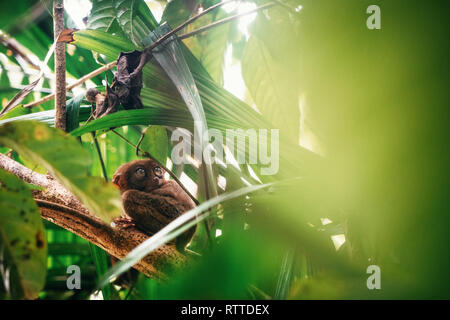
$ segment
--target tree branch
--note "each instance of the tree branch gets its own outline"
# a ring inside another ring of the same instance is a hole
[[[5,170],[15,175],[25,182],[45,188],[45,190],[33,190],[33,196],[40,209],[42,218],[47,220],[81,237],[98,246],[114,257],[122,259],[133,249],[148,238],[147,234],[135,228],[127,228],[115,227],[108,225],[87,210],[83,204],[65,188],[52,178],[35,172],[4,155],[0,153],[0,168]],[[174,244],[167,244],[152,252],[133,267],[146,275],[156,279],[165,279],[168,273],[187,264],[187,258],[177,250]]]
[[[22,59],[33,68],[37,70],[40,70],[39,66],[38,66],[29,58],[24,49],[25,49],[18,41],[13,38],[9,38],[5,35],[4,34],[0,34],[0,43],[8,49],[11,50],[16,57],[20,57]]]
[[[231,16],[214,22],[187,33],[178,36],[178,39],[181,40],[186,38],[191,37],[204,32],[212,28],[214,28],[223,24],[234,20],[246,15],[259,11],[266,9],[279,3],[271,2],[270,2],[255,8],[246,12],[242,12],[242,13]]]
[[[55,49],[55,73],[56,79],[55,102],[55,127],[66,131],[66,109],[65,105],[66,95],[66,73],[65,50],[65,42],[57,42]],[[64,29],[64,9],[63,0],[54,0],[53,4],[54,34],[55,42]]]
[[[82,84],[88,80],[102,73],[111,69],[116,66],[117,62],[118,61],[114,61],[112,62],[107,64],[101,67],[82,77],[70,85],[69,85],[65,88],[66,92]],[[40,105],[55,98],[55,94],[53,93],[52,93],[40,99],[24,105],[24,108],[29,108]]]

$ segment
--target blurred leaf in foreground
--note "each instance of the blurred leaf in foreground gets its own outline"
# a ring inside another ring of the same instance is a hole
[[[19,121],[6,124],[0,127],[0,143],[13,149],[26,158],[42,166],[65,187],[72,192],[89,208],[92,213],[96,214],[104,220],[109,221],[113,218],[120,215],[121,202],[118,192],[112,185],[105,182],[100,178],[92,177],[88,177],[88,171],[91,160],[87,150],[83,149],[76,140],[72,136],[66,135],[61,131],[57,129],[51,128],[44,124],[33,121]]]
[[[44,228],[42,222],[39,211],[31,196],[30,190],[26,184],[13,175],[0,170],[0,202],[2,206],[0,213],[0,274],[5,291],[10,298],[17,299],[23,298],[30,299],[35,299],[45,283],[47,255],[47,246]]]

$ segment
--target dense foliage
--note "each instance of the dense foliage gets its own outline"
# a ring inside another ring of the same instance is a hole
[[[367,8],[373,0],[288,0],[259,11],[246,32],[236,19],[186,39],[172,41],[156,51],[143,70],[142,109],[119,111],[92,121],[90,104],[83,98],[86,88],[96,86],[102,93],[113,80],[113,69],[92,78],[80,88],[67,92],[67,134],[54,128],[53,100],[28,109],[23,107],[47,94],[54,86],[52,57],[41,83],[17,106],[0,117],[0,152],[38,172],[51,174],[105,222],[120,214],[120,196],[108,182],[119,165],[139,157],[135,146],[141,138],[140,148],[168,166],[194,192],[201,205],[188,214],[199,217],[197,233],[188,249],[199,254],[188,267],[173,274],[163,283],[141,275],[131,289],[102,284],[103,299],[224,299],[449,298],[448,212],[448,150],[445,139],[445,121],[448,110],[448,2],[434,1],[416,5],[400,0],[380,1],[382,27],[379,31],[366,28]],[[89,299],[102,278],[112,279],[159,245],[169,241],[186,223],[182,221],[156,238],[151,238],[113,269],[105,252],[79,237],[42,219],[30,193],[33,188],[0,168],[0,256],[0,298]],[[93,0],[85,29],[74,31],[73,42],[67,45],[67,74],[71,82],[117,59],[120,53],[148,47],[168,25],[173,28],[219,1],[211,0],[181,1]],[[35,80],[36,69],[25,57],[42,62],[53,42],[51,2],[27,0],[11,5],[3,2],[0,12],[0,101],[3,106],[26,85]],[[253,145],[239,146],[246,154],[246,163],[236,165],[227,163],[174,165],[169,159],[175,144],[169,137],[177,127],[193,132],[202,128],[216,129],[225,135],[227,129],[279,129],[279,171],[273,175],[259,174],[266,165],[250,161]],[[227,90],[225,59],[230,56],[241,69],[245,94],[241,100]],[[181,30],[179,36],[238,13],[237,5],[215,9]],[[67,266],[78,265],[82,271],[82,290],[66,289]],[[381,267],[381,290],[367,289],[368,265]],[[66,28],[74,27],[70,12],[66,12]],[[252,0],[249,9],[271,2]],[[158,7],[162,12],[162,20],[155,18]]]

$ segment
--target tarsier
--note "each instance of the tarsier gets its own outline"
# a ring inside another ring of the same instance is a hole
[[[165,172],[154,160],[148,159],[144,160],[135,160],[124,164],[117,169],[113,177],[113,183],[117,185],[121,192],[124,210],[127,215],[115,220],[124,227],[135,226],[139,229],[150,234],[154,234],[175,219],[187,211],[195,207],[195,204],[186,192],[173,180],[166,180],[164,176]],[[178,249],[182,251],[190,241],[195,231],[195,227],[188,230],[178,237],[175,242]]]

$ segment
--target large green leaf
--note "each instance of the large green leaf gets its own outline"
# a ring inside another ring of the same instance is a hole
[[[225,59],[225,51],[227,47],[229,37],[229,33],[231,25],[227,23],[221,26],[216,27],[205,33],[199,35],[194,39],[196,40],[198,49],[193,52],[211,76],[218,84],[223,85],[223,70]],[[227,17],[226,13],[216,16],[219,18],[223,18]]]
[[[14,299],[24,298],[29,299],[35,299],[45,283],[47,255],[47,246],[45,232],[39,210],[32,198],[29,187],[15,176],[0,169],[0,201],[2,208],[0,211],[0,269],[1,267],[0,277],[9,289],[8,295]]]
[[[146,4],[143,0],[94,0],[91,12],[89,18],[89,28],[94,29],[101,30],[106,32],[120,34],[117,26],[119,26],[122,32],[137,46],[141,46],[141,40],[157,27],[158,24]]]
[[[274,126],[280,129],[280,134],[288,138],[293,143],[298,144],[300,128],[300,92],[299,73],[298,42],[296,37],[294,25],[289,22],[288,14],[284,8],[269,8],[270,20],[260,13],[252,29],[252,34],[244,50],[242,61],[242,69],[243,77],[250,93],[257,107],[266,118],[270,119]]]
[[[240,122],[243,128],[266,128],[271,127],[270,123],[251,107],[234,96],[214,82],[200,63],[189,51],[186,47],[180,44],[182,48],[185,59],[193,76],[201,98],[207,117],[208,113],[220,116],[227,120],[230,119]],[[121,51],[131,51],[133,48],[129,41],[117,36],[112,36],[102,31],[86,30],[81,30],[74,33],[74,45],[83,47],[105,55],[110,60],[116,60]],[[149,91],[145,92],[145,87],[142,93],[143,98],[150,96],[156,100],[171,98],[172,104],[176,101],[180,102],[181,100],[169,78],[162,69],[152,61],[143,68],[144,79],[144,83]],[[183,105],[178,103],[180,110],[185,108]]]
[[[93,30],[97,30],[104,31],[111,34],[116,34],[122,36],[126,36],[119,24],[117,20],[116,10],[114,4],[112,0],[93,0],[92,3],[92,8],[88,18],[88,28]]]
[[[0,143],[13,149],[26,158],[42,166],[64,186],[71,191],[95,214],[96,214],[107,222],[121,214],[121,204],[118,192],[111,184],[107,184],[100,178],[87,176],[88,170],[91,160],[87,151],[72,137],[57,129],[51,128],[42,123],[33,121],[14,121],[0,126]]]
[[[161,18],[161,22],[166,22],[173,28],[178,26],[191,17],[198,5],[197,1],[173,0],[166,4],[163,14]]]
[[[168,145],[169,143],[166,129],[162,126],[151,126],[145,130],[143,139],[140,145],[141,149],[147,152],[151,155],[162,164],[165,164],[168,156]]]
[[[178,126],[191,128],[192,126],[187,123],[189,113],[181,114],[175,114],[156,108],[143,108],[145,109],[120,111],[90,122],[87,124],[71,132],[72,136],[77,136],[94,131],[108,129],[114,127],[129,125],[157,125]]]
[[[132,110],[122,113],[105,117],[91,122],[84,128],[74,131],[73,135],[79,135],[94,130],[107,129],[118,125],[137,124],[153,124],[183,127],[192,130],[192,121],[182,100],[168,77],[158,64],[152,60],[143,68],[144,85],[142,92],[143,101],[145,106],[156,107],[151,110]],[[182,43],[180,43],[184,56],[195,81],[204,109],[209,128],[224,130],[228,128],[240,128],[244,129],[251,128],[273,128],[272,124],[264,117],[247,104],[240,100],[213,81],[201,64]],[[121,51],[128,51],[132,50],[131,44],[122,38],[99,31],[87,30],[81,30],[74,33],[75,42],[73,44],[104,54],[110,60],[116,59]],[[309,173],[311,165],[316,165],[323,160],[308,150],[298,146],[298,142],[294,143],[286,141],[286,137],[280,134],[280,174],[289,177],[293,168],[303,173]]]
[[[105,55],[108,59],[112,61],[117,59],[121,51],[131,51],[136,47],[126,39],[121,37],[112,35],[100,30],[81,30],[74,33],[73,36],[74,40],[73,44],[84,48],[89,49],[101,54]]]
[[[216,27],[206,32],[199,34],[195,37],[191,37],[183,40],[183,42],[191,51],[202,64],[212,78],[219,84],[223,84],[222,72],[225,52],[227,45],[231,23],[228,23],[221,26]],[[165,8],[161,21],[166,21],[172,27],[176,27],[189,18],[194,14],[200,5],[204,7],[209,5],[209,1],[202,1],[199,3],[195,1],[174,0],[168,3]],[[218,8],[213,11],[193,22],[186,27],[184,32],[189,32],[228,16],[223,9]]]

